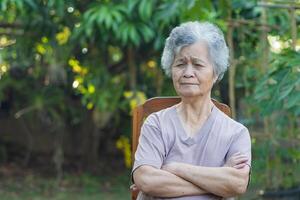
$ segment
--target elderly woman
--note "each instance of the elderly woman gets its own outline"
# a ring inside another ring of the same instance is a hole
[[[136,188],[140,190],[138,199],[161,199],[204,200],[235,196],[246,192],[250,172],[251,154],[251,143],[249,133],[246,127],[228,117],[214,105],[211,99],[211,91],[214,84],[222,78],[228,66],[229,53],[222,32],[215,25],[205,22],[187,22],[173,29],[167,39],[162,57],[162,65],[167,75],[171,75],[176,92],[181,98],[181,102],[178,104],[150,115],[145,121],[142,128],[132,173]]]

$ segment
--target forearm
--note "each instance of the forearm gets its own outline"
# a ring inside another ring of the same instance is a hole
[[[197,166],[181,163],[176,169],[174,174],[200,187],[209,192],[219,196],[225,197],[229,197],[238,195],[244,193],[246,189],[248,178],[247,169],[240,169],[240,170],[229,167],[205,167]]]
[[[142,166],[135,171],[133,176],[134,176],[135,183],[140,190],[147,194],[151,196],[158,197],[173,197],[188,196],[199,195],[207,193],[206,191],[193,184],[192,183],[181,178],[169,172],[148,166]]]

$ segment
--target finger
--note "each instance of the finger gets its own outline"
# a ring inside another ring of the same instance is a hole
[[[237,163],[244,162],[246,162],[250,159],[246,157],[244,158],[240,158],[236,160]]]
[[[242,154],[234,156],[230,157],[233,159],[235,159],[247,157],[246,155]]]
[[[231,163],[231,166],[234,166],[240,164],[246,164],[248,160],[242,160],[240,161],[236,161],[238,162]]]
[[[233,158],[229,161],[234,162],[239,162],[241,160],[248,160],[248,157],[244,157],[246,156],[243,157]]]
[[[246,164],[244,163],[240,163],[242,164],[235,165],[234,168],[239,169],[243,168],[243,166],[244,168]]]
[[[248,161],[248,158],[246,157],[242,158],[241,158],[234,160],[237,162],[235,163],[246,162]]]
[[[246,156],[242,156],[234,158],[233,157],[232,161],[235,162],[242,160],[248,160],[248,157]]]
[[[235,155],[237,156],[233,156],[228,159],[231,160],[236,160],[242,158],[246,158],[249,156],[243,155]]]

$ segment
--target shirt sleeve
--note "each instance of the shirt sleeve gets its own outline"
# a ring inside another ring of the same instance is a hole
[[[247,156],[248,158],[247,164],[248,164],[251,169],[251,141],[249,132],[247,128],[244,128],[236,134],[234,135],[233,139],[226,156],[226,161],[234,154],[238,152]]]
[[[249,176],[247,187],[249,186],[251,178],[251,170],[252,172],[251,163],[252,156],[251,153],[251,140],[249,132],[247,128],[243,128],[239,133],[234,136],[236,137],[234,137],[228,152],[227,153],[225,162],[234,154],[238,152],[239,152],[247,156],[248,158],[248,160],[246,164],[250,167]]]
[[[162,136],[161,131],[157,126],[150,124],[145,121],[141,129],[141,134],[139,138],[139,142],[135,155],[135,160],[131,174],[133,175],[134,171],[139,167],[143,165],[149,165],[159,169],[161,168],[165,155],[165,147]]]

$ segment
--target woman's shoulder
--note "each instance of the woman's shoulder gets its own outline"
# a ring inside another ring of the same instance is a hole
[[[216,107],[218,116],[217,117],[218,123],[226,124],[226,126],[233,130],[236,130],[233,132],[248,132],[248,131],[247,127],[240,122],[239,122],[232,118],[227,115]]]
[[[174,117],[174,112],[175,106],[172,106],[152,113],[145,119],[144,124],[147,124],[155,126],[161,126],[159,125],[164,124],[168,123],[169,120]]]

